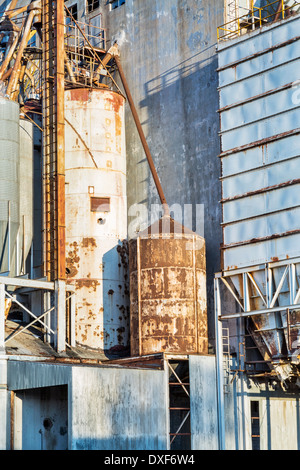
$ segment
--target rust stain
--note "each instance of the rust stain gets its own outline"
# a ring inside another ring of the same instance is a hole
[[[187,353],[208,352],[207,321],[205,275],[205,243],[201,244],[202,253],[193,255],[191,250],[186,250],[186,238],[153,239],[140,237],[140,255],[137,255],[137,242],[130,241],[130,292],[131,302],[130,313],[131,335],[131,348],[132,354],[151,354],[157,352],[170,352]],[[141,282],[141,290],[137,285],[140,276]],[[137,276],[138,266],[140,270]],[[140,263],[136,262],[139,257]]]
[[[5,318],[6,320],[9,314],[10,309],[12,305],[12,299],[5,299]]]
[[[86,88],[72,88],[68,91],[70,92],[71,100],[74,101],[79,101],[86,102],[89,100],[90,94],[90,90]]]
[[[86,237],[82,239],[81,246],[84,248],[89,248],[93,249],[93,248],[97,247],[96,241],[95,238],[90,237]]]
[[[116,93],[111,93],[106,97],[106,101],[110,103],[112,108],[115,113],[119,113],[121,107],[123,106],[124,102],[124,98],[120,95]]]
[[[66,257],[66,261],[67,277],[70,278],[74,278],[78,273],[80,258],[78,255],[78,245],[76,241],[75,241],[69,245],[69,250],[67,253]]]
[[[98,284],[99,286],[100,284],[101,283],[97,280],[93,279],[89,279],[85,278],[86,279],[76,279],[76,287],[77,289],[86,288],[91,289],[96,292]]]

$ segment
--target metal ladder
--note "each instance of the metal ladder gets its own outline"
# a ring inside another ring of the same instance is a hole
[[[42,51],[43,107],[43,176],[44,198],[44,261],[45,265],[44,272],[48,280],[65,279],[65,217],[64,200],[65,196],[64,153],[64,53],[64,2],[59,1],[42,0],[42,20],[43,24]]]
[[[222,327],[222,339],[223,357],[223,361],[224,383],[224,393],[229,393],[230,377],[230,353],[229,332],[229,328],[226,328]]]

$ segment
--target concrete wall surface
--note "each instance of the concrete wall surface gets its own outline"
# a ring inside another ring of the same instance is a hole
[[[69,448],[73,450],[160,450],[167,449],[168,441],[168,410],[167,377],[164,371],[142,370],[112,368],[72,367],[72,386],[70,396],[70,413],[71,417],[69,439]]]
[[[220,177],[218,132],[219,128],[218,107],[216,42],[218,25],[223,23],[224,1],[220,0],[205,1],[201,0],[126,0],[125,4],[113,10],[103,1],[101,9],[103,23],[110,41],[118,40],[122,64],[157,171],[169,205],[174,208],[174,218],[206,238],[207,265],[208,317],[209,334],[213,336],[213,275],[219,268],[219,251],[221,240],[221,208],[219,202],[221,195]],[[127,102],[126,109],[127,174],[127,183],[129,235],[140,225],[141,231],[147,224],[147,218],[158,218],[151,206],[160,203],[158,196],[138,134]],[[145,207],[145,216],[137,214],[135,203]],[[186,217],[181,216],[186,208]]]

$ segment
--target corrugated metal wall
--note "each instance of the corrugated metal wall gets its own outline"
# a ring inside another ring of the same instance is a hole
[[[271,261],[299,256],[300,229],[299,224],[300,207],[299,188],[300,180],[298,175],[299,161],[298,141],[300,129],[300,117],[299,108],[300,100],[299,85],[300,43],[299,38],[300,17],[296,16],[233,40],[219,44],[219,83],[221,140],[223,231],[223,268],[228,270]]]

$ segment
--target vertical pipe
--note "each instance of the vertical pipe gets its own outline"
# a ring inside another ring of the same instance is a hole
[[[196,331],[196,351],[199,352],[199,338],[198,317],[198,311],[197,280],[197,276],[196,255],[196,245],[195,236],[193,236],[193,278],[194,276],[193,282],[194,302],[195,319]]]
[[[75,327],[76,323],[76,318],[75,299],[75,295],[77,295],[73,292],[74,293],[70,293],[70,345],[73,347],[75,347],[76,343],[76,337],[75,333],[76,333]]]
[[[61,280],[57,280],[55,283],[55,300],[56,322],[56,333],[55,344],[57,352],[61,352],[65,351],[66,347],[66,314],[65,316],[66,308],[66,292],[65,281]]]
[[[10,393],[10,450],[14,450],[14,441],[15,423],[15,393],[16,392],[12,391]]]
[[[221,303],[219,287],[219,280],[215,278],[214,282],[215,302],[215,324],[216,358],[217,386],[218,408],[218,420],[219,442],[219,450],[226,450],[225,435],[225,428],[224,405],[224,388],[223,365],[223,350],[222,343],[223,345],[222,334],[222,324],[219,318],[221,314]]]
[[[51,335],[50,331],[51,325],[51,312],[50,312],[46,315],[45,319],[45,323],[48,328],[45,328],[44,337],[44,342],[49,343],[51,343]],[[43,307],[45,312],[50,310],[51,308],[51,294],[49,291],[45,291],[42,293],[43,297]]]
[[[11,250],[11,207],[11,203],[12,202],[8,201],[8,267],[7,271],[10,272],[10,268]]]
[[[23,37],[20,44],[15,62],[10,79],[8,85],[6,94],[12,99],[15,100],[16,96],[16,87],[19,77],[21,66],[21,61],[24,50],[28,42],[30,31],[34,17],[36,14],[36,10],[32,9],[29,13],[24,30]]]
[[[14,10],[18,2],[18,0],[12,0],[6,11],[8,12],[7,16],[10,17],[10,14],[14,12],[11,11]]]
[[[3,75],[9,64],[11,60],[15,50],[18,42],[21,35],[21,32],[19,32],[16,36],[13,42],[13,43],[9,49],[7,54],[0,68],[0,80],[2,79]]]
[[[245,395],[248,393],[245,391],[244,380],[244,354],[240,355],[241,361],[240,359],[240,364],[241,374],[239,382],[240,386],[240,398],[241,420],[241,429],[240,427],[241,435],[241,450],[246,450],[246,428],[245,405]],[[244,318],[237,318],[237,324],[238,342],[244,344],[245,339],[244,335],[245,333],[245,329]]]
[[[57,274],[57,278],[64,281],[66,277],[65,250],[65,140],[64,103],[64,73],[65,61],[64,38],[64,0],[57,0],[56,5],[56,22],[55,26],[56,32],[56,70],[55,77],[56,99],[57,151],[57,225],[57,259],[58,263]]]
[[[5,352],[5,285],[1,283],[0,286],[0,354],[6,353]]]
[[[141,269],[140,248],[140,237],[137,237],[137,269],[138,297],[138,330],[139,328],[138,337],[139,335],[138,342],[139,354],[141,357],[142,353],[142,333],[141,306]]]

